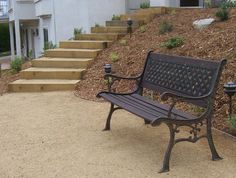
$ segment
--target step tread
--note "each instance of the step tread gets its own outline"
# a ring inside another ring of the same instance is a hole
[[[28,84],[26,85],[31,84],[75,84],[79,82],[81,80],[70,80],[66,79],[68,80],[64,79],[27,79],[29,80],[25,79],[20,79],[15,81],[11,83],[10,84],[10,85],[15,84]]]
[[[78,52],[76,51],[81,52],[79,51],[84,52],[97,52],[102,50],[100,49],[73,49],[61,48],[58,48],[54,49],[50,49],[46,51],[74,51]]]
[[[74,40],[70,41],[62,41],[60,42],[67,43],[107,43],[105,42],[110,43],[113,41],[107,40]]]
[[[84,62],[91,61],[94,59],[92,58],[50,58],[45,57],[36,59],[32,60],[34,61],[43,61],[41,62],[48,61],[63,62]]]
[[[85,69],[69,68],[44,68],[36,67],[33,67],[26,69],[21,72],[81,72],[85,70]]]
[[[126,33],[92,33],[88,34],[80,34],[86,36],[94,35],[98,35],[105,36],[103,35],[108,36],[115,36],[122,35],[126,35]]]

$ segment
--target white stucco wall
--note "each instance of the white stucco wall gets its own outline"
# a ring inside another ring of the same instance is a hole
[[[49,15],[51,15],[53,12],[53,1],[51,0],[35,0],[35,12],[36,16]]]
[[[96,22],[101,25],[105,25],[105,21],[111,19],[113,14],[124,14],[126,11],[126,0],[84,0],[76,1],[74,0],[60,1],[60,3],[55,3],[58,2],[54,0],[55,11],[52,17],[55,15],[56,19],[55,18],[56,32],[56,39],[57,43],[62,40],[66,40],[73,37],[74,28],[80,28],[82,27],[85,32],[89,33],[91,26],[94,26]]]
[[[33,19],[37,19],[36,15],[35,14],[35,9],[34,2],[29,0],[24,0],[26,1],[20,0],[11,0],[12,6],[10,7],[11,9],[9,13],[9,20],[12,21],[16,19],[22,19],[26,20]]]
[[[150,6],[153,7],[163,6],[166,7],[164,6],[168,7],[170,5],[169,0],[150,0]]]

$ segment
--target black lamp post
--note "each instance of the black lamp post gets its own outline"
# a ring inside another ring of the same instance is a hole
[[[111,64],[105,64],[104,67],[104,72],[107,74],[111,73]]]
[[[111,91],[112,79],[111,77],[107,76],[106,75],[106,74],[110,74],[112,72],[112,68],[111,64],[105,64],[104,67],[105,77],[104,78],[107,83],[108,91],[110,92]]]
[[[127,31],[130,35],[130,37],[131,39],[132,29],[133,22],[131,18],[128,18],[127,22],[128,28],[127,26]]]
[[[232,96],[234,96],[236,92],[236,83],[232,82],[227,82],[229,83],[224,84],[224,91],[229,97],[229,109],[230,119],[232,115]]]

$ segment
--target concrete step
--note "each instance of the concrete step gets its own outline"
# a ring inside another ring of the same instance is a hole
[[[70,49],[58,48],[56,49],[52,49],[45,51],[45,57],[51,57],[68,58],[92,58],[96,57],[101,49]]]
[[[88,41],[82,40],[74,40],[72,41],[61,41],[59,45],[60,48],[75,49],[103,49],[109,47],[111,45],[112,41],[91,41],[93,40]]]
[[[85,70],[83,69],[62,68],[38,68],[33,67],[29,68],[20,72],[20,78],[23,79],[69,79],[73,80],[77,79],[81,79],[82,75]]]
[[[32,67],[36,67],[53,68],[87,68],[87,66],[94,60],[91,58],[49,58],[43,57],[45,58],[40,58],[33,60],[32,61]]]
[[[117,40],[122,37],[126,35],[125,34],[119,33],[93,33],[91,34],[80,34],[76,36],[76,40],[108,40],[113,41]]]
[[[79,80],[37,80],[39,79],[33,80],[28,80],[20,79],[22,80],[17,80],[9,84],[9,91],[12,92],[35,92],[54,91],[59,91],[70,90],[74,90],[75,87]]]
[[[127,21],[115,20],[111,20],[113,21],[106,21],[106,26],[109,27],[127,27]],[[142,21],[133,21],[133,26],[132,24],[133,28],[137,28],[145,23]]]
[[[127,33],[127,27],[92,27],[91,30],[92,33]]]

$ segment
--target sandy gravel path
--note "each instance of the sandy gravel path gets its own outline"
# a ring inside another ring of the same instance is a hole
[[[70,178],[77,177],[81,178],[85,177],[118,178],[173,177],[200,177],[198,178],[207,177],[236,177],[236,140],[220,133],[214,133],[217,148],[219,153],[225,158],[221,161],[214,162],[210,160],[210,154],[206,140],[201,141],[196,144],[182,143],[176,146],[173,151],[171,163],[171,172],[164,174],[157,174],[161,165],[169,134],[166,126],[163,125],[156,128],[152,128],[143,124],[142,120],[124,111],[118,111],[114,115],[112,128],[112,132],[102,132],[109,105],[106,103],[100,103],[83,100],[74,96],[71,92],[53,92],[51,93],[40,93],[6,94],[0,97],[0,177],[3,178]],[[186,134],[186,131],[182,131],[181,134]]]

